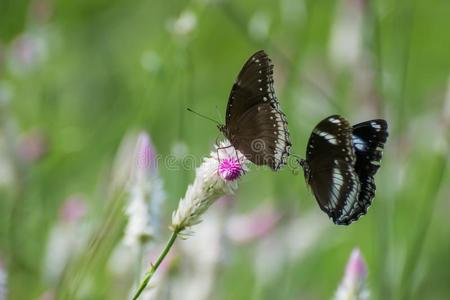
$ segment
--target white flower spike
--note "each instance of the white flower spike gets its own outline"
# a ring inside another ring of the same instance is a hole
[[[144,276],[132,300],[137,300],[147,286],[150,280],[169,252],[178,236],[188,234],[191,227],[201,221],[201,217],[210,206],[220,197],[234,193],[237,188],[236,180],[246,172],[248,160],[227,141],[223,141],[211,153],[196,170],[196,176],[193,183],[188,188],[185,197],[180,200],[177,210],[173,212],[171,228],[173,232],[169,240],[158,258],[156,262],[152,263],[150,268]]]
[[[248,161],[243,154],[238,151],[227,141],[223,141],[211,153],[196,170],[196,176],[194,182],[188,188],[185,197],[180,200],[177,210],[172,214],[172,230],[176,232],[182,232],[201,221],[201,216],[213,202],[222,196],[229,194],[233,194],[237,187],[236,180],[247,171],[247,165]]]
[[[5,264],[4,263],[1,259],[0,262],[0,300],[6,300],[7,298],[7,284],[8,278]]]
[[[159,225],[159,217],[160,207],[165,198],[162,179],[159,176],[157,169],[156,151],[147,132],[141,132],[137,138],[137,142],[134,155],[134,161],[135,167],[131,174],[131,178],[129,186],[129,202],[125,212],[128,217],[128,223],[125,230],[124,243],[133,248],[154,237],[157,233]]]

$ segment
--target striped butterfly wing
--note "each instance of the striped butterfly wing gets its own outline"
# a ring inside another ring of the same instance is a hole
[[[359,175],[364,176],[374,176],[379,169],[384,147],[387,140],[388,134],[387,129],[388,129],[386,120],[378,119],[376,120],[372,120],[360,123],[353,126],[352,139],[357,159],[355,167]]]
[[[388,134],[387,130],[388,128],[386,120],[377,119],[360,123],[353,126],[352,136],[352,140],[355,152],[356,158],[355,170],[359,178],[360,184],[361,186],[358,201],[358,205],[351,215],[349,215],[346,219],[349,223],[358,220],[362,215],[366,214],[375,196],[376,186],[374,176],[379,169],[385,143],[387,140]]]
[[[355,170],[356,157],[352,142],[352,129],[349,123],[342,117],[337,115],[333,115],[321,121],[314,129],[308,142],[306,157],[307,180],[321,209],[337,224],[347,224],[348,215],[352,215],[358,206],[358,197],[360,190],[360,184],[358,176]]]
[[[284,165],[289,154],[291,144],[285,115],[280,109],[273,85],[273,65],[270,59],[265,52],[261,50],[252,55],[243,66],[233,87],[230,94],[226,113],[225,134],[235,148],[242,152],[249,160],[258,165],[267,165],[274,170],[278,170]]]

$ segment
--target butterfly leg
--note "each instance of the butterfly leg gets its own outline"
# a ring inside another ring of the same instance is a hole
[[[234,148],[236,157],[237,157],[237,160],[240,166],[241,170],[242,170],[244,175],[246,174],[246,172],[241,163],[241,161],[238,153],[236,149],[237,148]]]
[[[218,175],[219,173],[219,171],[220,161],[221,163],[220,159],[219,150],[223,150],[234,146],[230,145],[227,145],[229,146],[220,147],[217,147],[216,150],[217,158],[219,162],[217,170]],[[217,141],[216,144],[218,146]]]

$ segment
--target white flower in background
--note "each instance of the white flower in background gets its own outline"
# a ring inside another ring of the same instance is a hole
[[[6,267],[3,261],[1,259],[0,261],[0,300],[6,300],[7,298],[7,274]]]
[[[133,157],[135,166],[130,179],[129,192],[129,202],[125,212],[128,218],[128,223],[125,230],[124,243],[131,247],[137,247],[156,235],[159,227],[159,218],[161,205],[165,198],[165,193],[163,189],[163,183],[157,172],[157,163],[156,152],[149,135],[145,132],[141,132],[138,137]]]
[[[186,157],[186,156],[188,152],[188,147],[186,144],[186,143],[180,141],[178,142],[177,142],[172,145],[170,153],[176,158],[176,159],[181,160]]]
[[[189,35],[196,27],[197,25],[197,17],[194,12],[193,12],[189,10],[186,10],[182,12],[178,18],[169,22],[168,27],[169,31],[176,35],[183,36]]]
[[[1,80],[0,83],[0,105],[2,105],[2,106],[10,103],[13,98],[14,94],[14,90],[12,85],[11,82],[5,80]]]
[[[369,293],[366,288],[367,272],[367,267],[359,249],[355,248],[352,252],[349,260],[347,264],[344,277],[336,293],[334,300],[364,300],[369,298]]]
[[[267,38],[269,34],[270,24],[270,18],[266,13],[259,11],[254,13],[252,17],[250,19],[248,25],[248,30],[250,35],[254,38],[258,40],[263,40]]]
[[[305,5],[304,0],[282,0],[280,3],[281,16],[283,21],[287,23],[293,23],[300,22],[302,25],[306,17],[306,9]]]
[[[85,200],[80,196],[75,195],[68,198],[63,204],[59,212],[59,219],[50,232],[47,244],[47,249],[46,256],[44,260],[44,270],[46,279],[52,283],[56,283],[59,279],[64,269],[72,256],[77,255],[86,244],[88,236],[88,231],[85,225],[87,225],[82,223],[83,219],[87,212],[87,208]]]
[[[230,206],[222,202],[227,200],[222,197],[215,206],[208,210],[205,214],[204,221],[196,226],[195,235],[188,239],[178,243],[180,255],[180,271],[173,279],[173,286],[170,299],[197,300],[206,300],[213,299],[218,277],[224,262],[226,250],[226,245],[224,235],[225,219],[229,211]]]
[[[133,299],[137,299],[145,289],[160,265],[173,246],[176,239],[180,236],[186,236],[190,231],[192,226],[197,224],[201,221],[201,217],[211,205],[219,198],[232,194],[237,188],[237,179],[247,171],[247,159],[226,140],[218,145],[196,170],[196,176],[193,183],[188,186],[185,196],[179,202],[177,210],[173,212],[171,228],[173,231],[169,240],[155,263],[150,265],[149,269],[144,275],[134,294]],[[202,255],[203,261],[208,261],[206,256]],[[211,243],[207,246],[211,249]]]
[[[13,186],[17,177],[18,170],[16,167],[17,158],[16,157],[18,140],[17,139],[18,133],[16,121],[10,111],[10,103],[14,96],[14,88],[10,81],[0,80],[0,188],[4,187],[8,188]]]
[[[3,67],[5,60],[5,55],[6,53],[5,48],[5,44],[1,42],[0,43],[0,66]]]
[[[132,271],[136,273],[134,276],[140,276],[140,270],[135,269],[137,265],[140,265],[149,240],[159,235],[160,225],[160,212],[162,203],[166,196],[163,187],[163,181],[158,172],[158,158],[150,137],[145,131],[139,133],[131,132],[126,134],[122,141],[115,159],[113,174],[112,193],[126,193],[125,214],[128,220],[124,231],[122,243],[118,244],[113,253],[108,263],[109,268],[116,277],[121,278],[133,276]]]
[[[450,75],[447,82],[447,88],[445,96],[444,101],[443,107],[441,111],[442,112],[441,119],[441,125],[439,129],[437,129],[438,134],[437,137],[434,137],[435,141],[435,148],[442,153],[446,153],[450,145],[450,133],[449,135],[450,129]]]
[[[13,185],[15,178],[15,174],[14,161],[11,152],[9,140],[5,133],[0,131],[0,187],[9,187]]]
[[[153,51],[147,51],[142,54],[141,59],[141,65],[143,69],[151,73],[157,73],[161,68],[162,62],[161,64],[161,59],[157,52]]]
[[[123,138],[118,149],[113,165],[112,172],[112,176],[110,188],[109,192],[113,194],[122,192],[129,187],[131,178],[133,177],[133,173],[136,167],[136,159],[135,155],[137,139],[137,134],[134,132],[128,132]]]
[[[228,194],[232,194],[237,188],[236,180],[247,170],[247,165],[248,160],[227,141],[219,143],[221,145],[211,152],[210,156],[204,159],[203,163],[196,170],[196,176],[194,182],[188,187],[185,197],[180,200],[177,210],[172,214],[172,230],[181,233],[192,226],[199,223],[203,214],[215,200]]]
[[[362,51],[362,40],[364,5],[363,1],[359,0],[341,0],[336,13],[334,24],[331,28],[332,28],[329,54],[332,61],[337,67],[352,67],[356,65]]]
[[[450,127],[450,75],[447,82],[447,88],[445,96],[443,114],[444,122],[447,124],[444,124],[448,127]]]

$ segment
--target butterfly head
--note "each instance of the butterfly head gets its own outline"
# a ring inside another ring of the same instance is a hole
[[[217,127],[219,131],[223,133],[227,138],[228,136],[229,131],[228,128],[225,126],[227,125],[219,124],[218,123]]]
[[[302,168],[303,168],[304,172],[305,179],[308,183],[310,180],[310,178],[311,174],[309,165],[307,161],[303,159],[297,159],[297,161]]]

